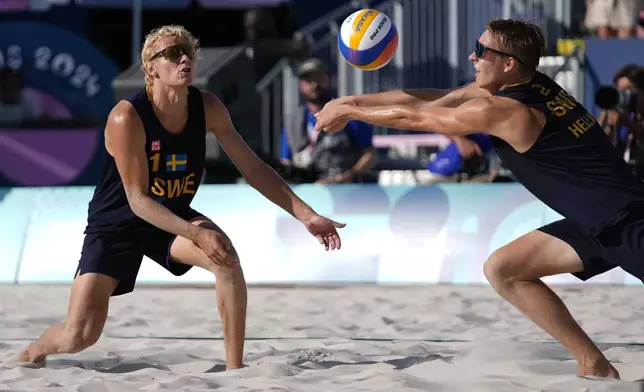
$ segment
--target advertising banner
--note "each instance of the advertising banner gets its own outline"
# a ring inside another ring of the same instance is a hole
[[[561,218],[517,184],[447,184],[436,186],[412,187],[408,186],[346,185],[327,186],[303,185],[294,188],[297,194],[309,203],[320,213],[348,225],[341,231],[342,250],[326,252],[299,222],[264,198],[260,193],[247,185],[205,185],[198,191],[193,207],[216,222],[231,238],[240,256],[248,284],[323,284],[346,283],[419,284],[447,283],[452,284],[487,284],[483,271],[483,263],[493,251],[527,232]],[[10,279],[12,271],[20,283],[70,283],[80,255],[88,203],[94,189],[86,187],[26,189],[17,197],[13,197],[15,190],[8,192],[0,203],[0,215],[10,210],[9,221],[2,221],[3,235],[4,271],[3,279]],[[177,284],[214,282],[214,276],[196,267],[182,277],[173,276],[146,258],[138,276],[138,284]],[[595,283],[636,284],[642,283],[619,269],[590,280]],[[568,274],[547,278],[550,283],[583,283]],[[5,235],[13,235],[14,239],[4,239]],[[26,219],[20,209],[28,211]],[[11,267],[11,260],[19,267]]]
[[[4,1],[0,1],[0,12],[19,11],[26,10],[29,6],[29,1],[31,0],[2,0]]]
[[[118,74],[118,68],[114,62],[83,37],[46,23],[22,21],[0,23],[0,68],[11,68],[19,71],[25,86],[61,103],[73,117],[94,118],[102,118],[108,114],[115,102],[111,82]]]
[[[0,186],[42,186],[79,185],[95,184],[105,154],[101,146],[103,142],[103,131],[95,128],[81,129],[0,129]]]

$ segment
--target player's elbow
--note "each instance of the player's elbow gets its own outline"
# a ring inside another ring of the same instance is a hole
[[[147,200],[145,200],[149,198],[147,194],[137,189],[130,189],[126,188],[125,192],[128,203],[133,213],[137,216],[141,218],[143,213],[144,213],[145,207],[144,207]]]
[[[253,153],[251,153],[233,159],[242,176],[243,176],[247,183],[253,187],[259,182],[260,182],[266,178],[268,170],[270,170],[270,166]]]

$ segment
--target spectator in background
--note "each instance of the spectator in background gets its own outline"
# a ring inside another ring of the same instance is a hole
[[[442,182],[493,182],[499,172],[498,159],[495,154],[490,136],[485,134],[472,134],[465,136],[452,136],[448,137],[453,141],[448,146],[437,154],[433,160],[429,162],[428,169],[432,176],[425,184],[430,184]]]
[[[641,9],[639,12],[638,22],[636,28],[636,36],[641,39],[644,38],[644,9]]]
[[[270,10],[259,8],[251,9],[245,13],[244,21],[247,43],[254,64],[256,81],[260,80],[283,58],[302,59],[308,56],[310,51],[310,45],[305,39],[292,37],[288,38],[281,37],[274,18]]]
[[[616,110],[618,114],[616,121],[615,128],[625,140],[625,159],[635,167],[635,171],[640,178],[644,179],[644,68],[638,67],[629,74],[618,79],[617,86],[618,90],[630,90],[631,94],[627,102],[620,103],[619,107]]]
[[[630,137],[628,128],[623,126],[618,126],[618,121],[620,113],[617,107],[610,110],[601,110],[598,119],[599,124],[603,127],[607,135],[623,156]],[[634,82],[637,72],[642,68],[638,65],[634,64],[627,64],[617,71],[613,78],[613,84],[616,89],[621,91],[628,90],[634,90],[635,86]]]
[[[639,16],[642,4],[642,0],[587,0],[587,6],[585,22],[585,26],[590,30],[596,33],[598,37],[603,38],[615,37],[624,38],[628,38],[634,36],[635,28],[638,24]]]
[[[7,68],[0,70],[0,125],[19,125],[25,122],[37,120],[40,116],[40,111],[36,102],[24,93],[22,79],[19,71]]]
[[[313,58],[303,62],[298,69],[300,91],[306,102],[295,110],[286,123],[282,133],[281,144],[281,163],[287,167],[292,166],[298,168],[303,177],[302,182],[332,183],[343,183],[362,182],[375,163],[375,150],[373,146],[373,130],[371,125],[357,121],[350,121],[341,133],[315,132],[315,113],[319,112],[332,97],[330,76],[327,67],[321,60]]]

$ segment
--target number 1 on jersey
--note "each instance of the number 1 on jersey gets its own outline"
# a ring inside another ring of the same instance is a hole
[[[152,167],[152,171],[156,173],[159,169],[160,157],[160,153],[156,153],[151,157],[150,158],[153,164]]]

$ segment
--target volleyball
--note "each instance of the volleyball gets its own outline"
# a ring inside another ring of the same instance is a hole
[[[387,15],[375,9],[363,9],[353,13],[346,18],[342,24],[338,38],[338,44],[341,54],[350,65],[362,70],[375,70],[383,67],[391,61],[398,47],[398,33],[396,27]]]

